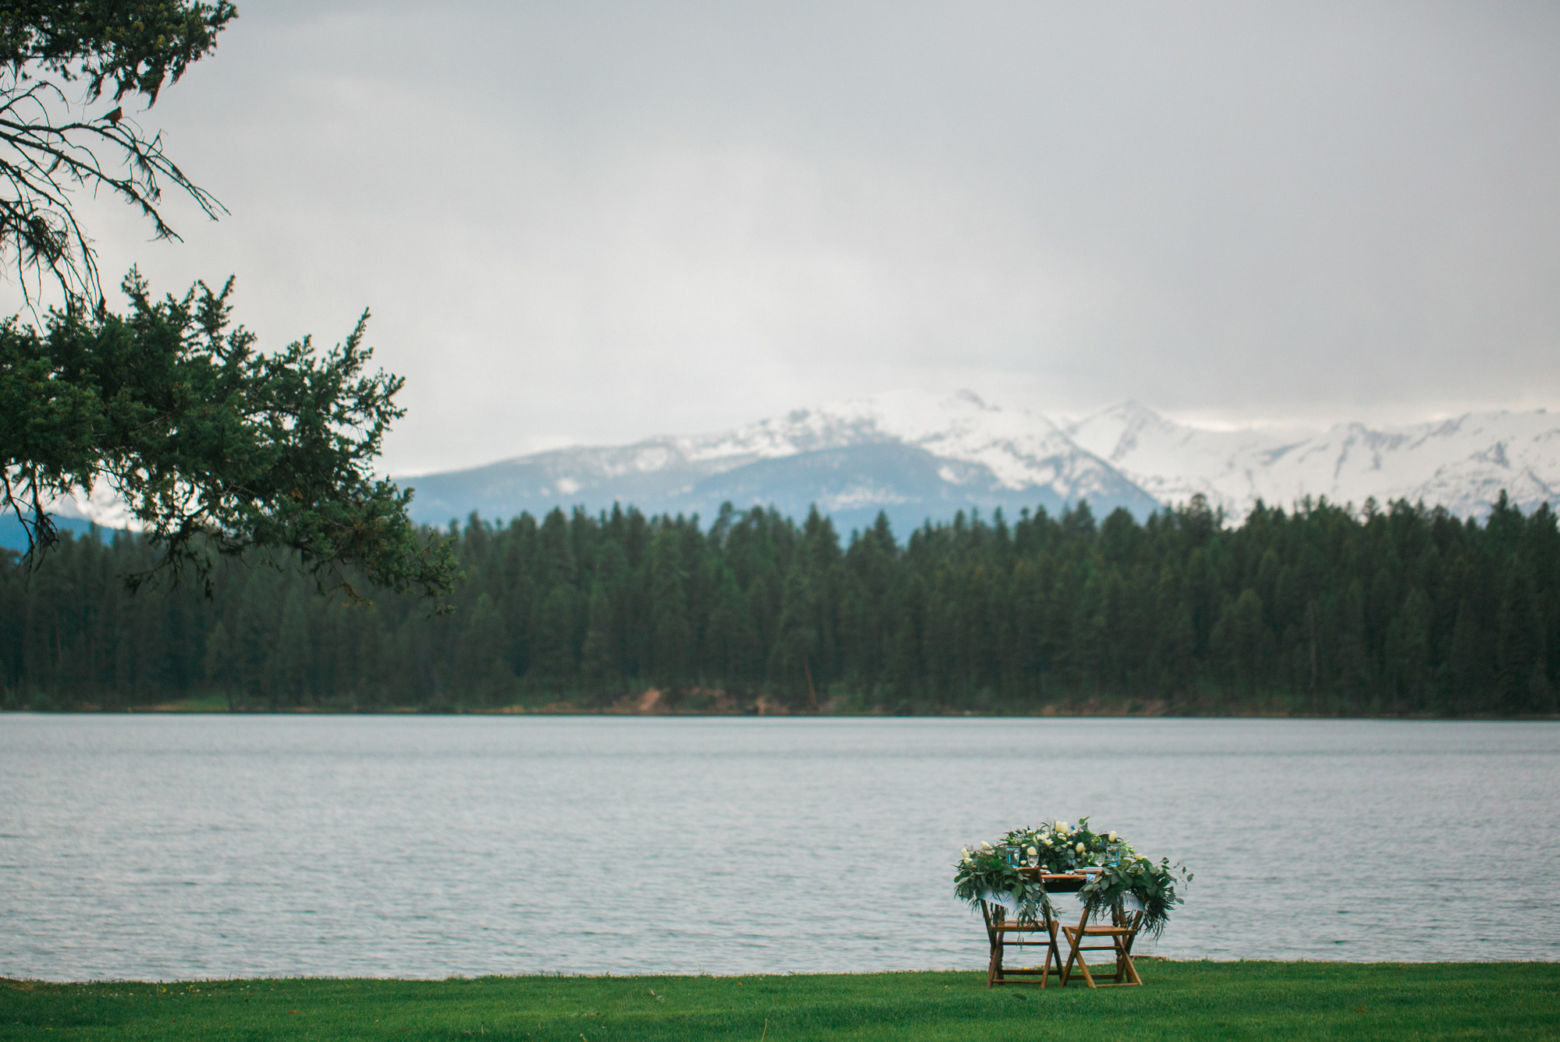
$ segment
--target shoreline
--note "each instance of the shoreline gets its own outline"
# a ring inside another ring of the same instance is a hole
[[[576,973],[542,971],[430,977],[299,975],[219,977],[115,977],[68,979],[0,976],[0,989],[97,987],[116,985],[162,987],[181,985],[253,984],[262,983],[467,984],[483,982],[540,982],[729,981],[766,979],[781,980],[847,980],[898,979],[921,976],[978,976],[984,983],[986,971],[982,966],[957,968],[900,970],[732,972],[614,974],[610,972]],[[1134,953],[1133,963],[1151,968],[1292,967],[1319,970],[1409,969],[1519,967],[1560,970],[1560,960],[1458,960],[1412,961],[1319,959],[1191,959]]]
[[[125,715],[258,716],[512,717],[521,716],[600,718],[675,718],[864,719],[987,720],[1088,719],[1244,720],[1458,722],[1535,722],[1560,721],[1560,714],[1499,716],[1490,714],[1446,715],[1424,714],[1312,714],[1260,711],[1152,712],[1079,709],[1075,707],[1051,707],[1035,712],[980,712],[968,711],[933,713],[892,712],[887,710],[799,711],[764,713],[699,709],[667,709],[643,712],[550,705],[540,707],[516,706],[470,708],[372,707],[274,707],[212,708],[165,703],[114,708],[88,704],[62,708],[24,706],[0,708],[0,717],[17,714],[102,716]]]
[[[541,705],[499,705],[495,707],[428,708],[402,704],[389,707],[333,707],[329,705],[293,705],[289,707],[224,707],[182,702],[106,707],[88,702],[63,708],[22,705],[0,708],[0,714],[33,713],[51,716],[308,716],[578,716],[582,718],[642,718],[719,719],[740,718],[805,719],[985,719],[989,721],[1019,721],[1023,719],[1183,719],[1187,721],[1367,721],[1520,722],[1560,721],[1560,714],[1514,714],[1508,717],[1485,713],[1455,715],[1427,713],[1295,713],[1283,710],[1202,710],[1171,711],[1053,705],[1032,711],[943,711],[939,713],[902,713],[881,708],[758,711],[671,707],[637,710],[622,708],[588,708],[562,701]]]

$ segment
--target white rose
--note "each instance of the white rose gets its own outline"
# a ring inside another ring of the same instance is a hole
[[[1057,832],[1065,833],[1069,831],[1069,826],[1067,822],[1063,821],[1057,821],[1055,827]]]
[[[1076,845],[1075,849],[1076,853],[1080,855],[1084,854],[1085,850],[1085,845],[1081,842]]]
[[[1028,856],[1033,857],[1037,856],[1038,852],[1037,848],[1033,846],[1028,846],[1025,851]]]
[[[1049,847],[1053,845],[1050,836],[1045,836],[1041,838],[1041,842],[1046,846]]]
[[[1115,842],[1118,838],[1116,833],[1114,831],[1107,833],[1107,839],[1111,842]]]
[[[961,856],[963,860],[969,860],[971,856],[971,851],[967,848],[961,848]]]

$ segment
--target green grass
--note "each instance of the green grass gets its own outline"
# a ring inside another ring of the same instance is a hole
[[[73,984],[0,981],[0,1040],[163,1040],[361,1039],[370,1040],[552,1039],[593,1042],[609,1039],[871,1039],[986,1040],[1369,1039],[1560,1039],[1560,963],[1414,964],[1141,962],[1145,987],[1101,989],[1015,986],[987,990],[982,972],[737,977],[536,977],[427,981],[325,979]]]

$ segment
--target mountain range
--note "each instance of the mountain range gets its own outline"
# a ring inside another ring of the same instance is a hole
[[[1401,498],[1472,517],[1486,514],[1502,490],[1525,512],[1560,500],[1560,415],[1536,411],[1472,413],[1450,420],[1375,429],[1355,422],[1316,430],[1265,428],[1210,430],[1177,423],[1130,401],[1073,421],[1057,422],[1035,412],[999,409],[965,390],[950,395],[893,392],[808,408],[715,434],[656,437],[625,446],[558,448],[477,467],[397,479],[416,490],[411,512],[421,522],[442,525],[475,512],[490,521],[581,505],[591,513],[630,503],[647,514],[678,513],[712,519],[726,501],[741,509],[759,504],[800,518],[815,504],[844,532],[867,526],[883,511],[899,534],[973,510],[1015,517],[1024,508],[1057,512],[1085,500],[1098,518],[1121,506],[1140,518],[1200,495],[1238,523],[1258,500],[1288,509],[1307,497],[1360,506],[1370,496],[1382,504]]]

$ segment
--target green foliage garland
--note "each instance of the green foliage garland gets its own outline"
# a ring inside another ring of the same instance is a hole
[[[1005,896],[1016,904],[1018,919],[1023,922],[1035,922],[1054,918],[1054,909],[1048,894],[1039,882],[1023,874],[1016,859],[1016,848],[1006,843],[993,844],[983,843],[973,849],[964,848],[955,873],[955,894],[977,908],[980,901],[992,895]]]
[[[1105,909],[1123,910],[1130,900],[1140,906],[1144,914],[1141,929],[1155,937],[1162,933],[1173,909],[1184,901],[1177,891],[1177,877],[1188,883],[1194,876],[1181,865],[1172,866],[1167,857],[1156,863],[1145,857],[1134,855],[1103,864],[1093,873],[1080,891],[1080,896],[1093,914]]]

